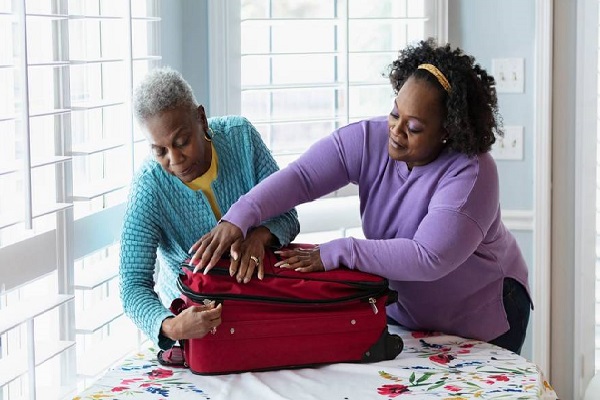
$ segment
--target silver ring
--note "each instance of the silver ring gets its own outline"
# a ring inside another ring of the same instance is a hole
[[[250,259],[256,263],[256,265],[259,265],[259,261],[258,257],[254,256],[250,256]]]

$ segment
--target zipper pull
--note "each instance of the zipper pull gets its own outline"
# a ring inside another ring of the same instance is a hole
[[[212,304],[210,303],[215,303],[214,301],[207,298],[206,297],[203,301],[203,305],[208,306]],[[212,327],[210,331],[211,334],[214,335],[216,334],[217,329],[216,327]]]
[[[376,299],[372,297],[371,296],[368,300],[370,304],[374,314],[378,314],[378,309],[376,305]]]

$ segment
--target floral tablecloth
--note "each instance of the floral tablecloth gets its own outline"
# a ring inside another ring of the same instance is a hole
[[[156,349],[150,348],[129,357],[121,364],[111,369],[91,387],[73,399],[79,400],[96,399],[154,399],[258,400],[305,399],[357,400],[376,399],[380,400],[409,398],[418,399],[557,399],[557,395],[535,364],[513,353],[486,343],[437,333],[410,332],[391,326],[390,331],[401,335],[405,343],[404,351],[394,360],[370,364],[355,364],[343,363],[311,368],[211,376],[196,375],[185,369],[163,367],[155,360]]]

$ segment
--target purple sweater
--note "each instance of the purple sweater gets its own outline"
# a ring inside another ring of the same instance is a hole
[[[390,286],[398,292],[398,302],[387,307],[388,314],[409,329],[435,330],[466,337],[489,341],[506,332],[509,327],[503,305],[503,278],[514,278],[528,289],[528,274],[527,267],[515,239],[501,221],[497,168],[493,159],[488,153],[472,157],[451,151],[444,151],[431,163],[408,170],[406,163],[393,160],[388,155],[387,118],[375,118],[343,127],[316,143],[295,162],[270,176],[235,203],[223,218],[241,228],[245,236],[248,229],[299,204],[311,201],[344,186],[350,182],[358,184],[363,233],[367,239],[343,238],[320,244],[320,254],[326,270],[342,265],[383,276],[390,280]]]

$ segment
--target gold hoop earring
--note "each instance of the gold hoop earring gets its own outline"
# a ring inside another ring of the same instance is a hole
[[[209,131],[211,135],[212,136],[214,136],[214,134],[211,128],[208,129],[210,130],[206,132],[205,131],[204,137],[207,142],[212,142],[212,140],[210,136],[209,135]]]

